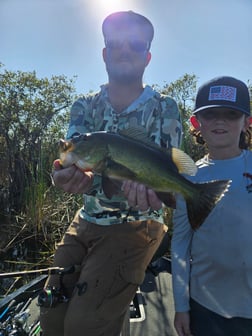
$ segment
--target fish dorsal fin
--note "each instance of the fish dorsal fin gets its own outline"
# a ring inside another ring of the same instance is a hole
[[[136,127],[132,127],[129,129],[120,130],[118,133],[120,133],[118,134],[124,136],[142,143],[157,150],[161,150],[161,149],[157,144],[150,140],[150,138],[148,137],[146,132],[144,128]]]
[[[195,175],[197,171],[197,167],[195,163],[191,157],[181,150],[177,148],[173,147],[171,150],[172,159],[175,164],[177,167],[180,174],[186,174],[192,176],[194,176]]]

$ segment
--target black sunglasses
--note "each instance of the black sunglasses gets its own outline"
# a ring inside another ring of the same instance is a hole
[[[127,41],[127,43],[132,51],[135,52],[144,52],[150,49],[150,42],[141,41],[141,40],[105,40],[105,44],[106,48],[113,50],[118,50],[122,48],[125,41]]]

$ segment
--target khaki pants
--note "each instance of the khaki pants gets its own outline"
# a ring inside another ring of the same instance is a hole
[[[130,222],[106,226],[98,225],[84,221],[77,214],[56,250],[54,266],[65,267],[73,265],[81,265],[80,273],[65,275],[63,281],[64,286],[70,299],[68,303],[60,303],[52,308],[41,307],[40,320],[44,336],[119,336],[125,314],[132,299],[138,287],[144,279],[146,269],[161,241],[166,231],[166,226],[152,220]],[[46,285],[59,287],[59,275],[51,275]]]

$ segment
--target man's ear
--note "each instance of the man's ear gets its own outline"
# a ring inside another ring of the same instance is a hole
[[[105,62],[106,60],[106,50],[105,46],[102,50],[103,61]]]
[[[148,65],[151,59],[151,55],[152,56],[150,51],[147,51],[146,60],[146,67]]]
[[[200,123],[196,117],[195,115],[194,115],[190,117],[190,121],[193,127],[197,130],[200,128]]]

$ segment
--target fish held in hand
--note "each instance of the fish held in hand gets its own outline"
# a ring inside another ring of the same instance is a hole
[[[203,222],[227,190],[230,183],[228,180],[212,181],[204,183],[193,183],[185,178],[182,174],[195,175],[198,170],[193,160],[184,152],[176,148],[165,149],[161,148],[147,138],[146,134],[138,129],[134,130],[119,131],[121,133],[112,133],[103,131],[84,134],[74,137],[70,140],[60,140],[60,159],[63,167],[68,167],[73,164],[85,171],[91,171],[102,176],[102,186],[105,194],[109,199],[120,190],[119,184],[126,180],[131,180],[143,184],[149,188],[154,190],[162,202],[170,207],[174,206],[171,195],[178,193],[184,198],[187,206],[188,216],[191,225],[193,229],[197,229]]]

